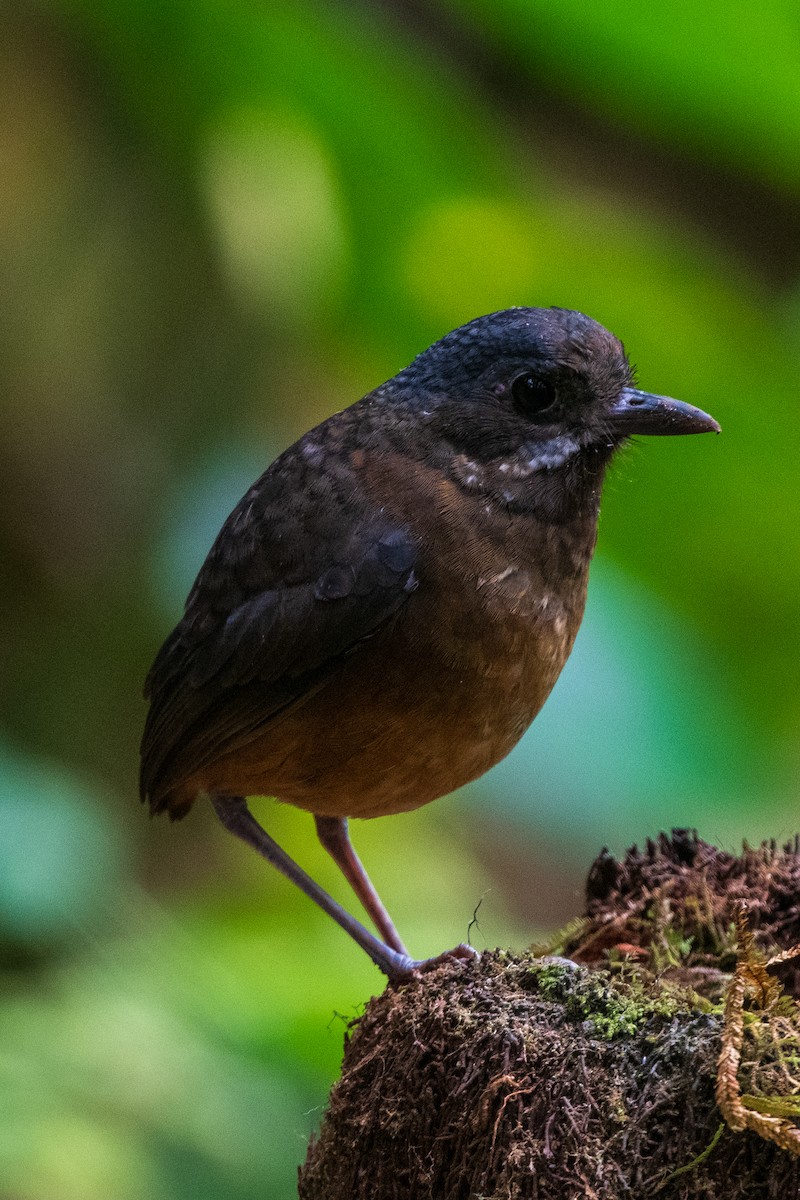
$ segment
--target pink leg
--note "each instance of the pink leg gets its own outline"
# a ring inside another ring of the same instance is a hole
[[[344,875],[380,934],[385,944],[405,957],[408,953],[391,919],[352,845],[349,836],[347,819],[341,818],[315,816],[316,828],[320,842],[331,856]]]
[[[219,819],[228,830],[248,844],[297,886],[347,932],[390,980],[401,982],[417,971],[430,969],[440,963],[454,959],[469,959],[477,957],[471,948],[461,945],[443,954],[427,960],[412,960],[402,947],[402,943],[350,846],[350,852],[385,923],[385,929],[391,932],[399,949],[384,943],[348,913],[294,862],[254,819],[243,797],[225,797],[211,796],[212,804]],[[345,823],[344,835],[345,843],[349,846]],[[333,839],[338,847],[341,843],[334,833]],[[354,883],[358,895],[363,896],[361,889]],[[349,879],[348,870],[342,867]]]

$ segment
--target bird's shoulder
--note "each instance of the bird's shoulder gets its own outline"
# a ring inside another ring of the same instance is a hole
[[[255,481],[226,519],[187,597],[184,615],[173,636],[191,665],[192,682],[198,687],[228,662],[227,682],[237,682],[237,673],[258,667],[263,676],[275,678],[287,670],[297,675],[326,655],[326,647],[314,644],[315,623],[327,626],[332,634],[328,651],[334,655],[365,632],[414,587],[418,546],[408,526],[396,520],[360,486],[359,471],[364,454],[357,415],[347,409],[308,433],[286,451]],[[151,693],[160,671],[158,658],[147,682]]]

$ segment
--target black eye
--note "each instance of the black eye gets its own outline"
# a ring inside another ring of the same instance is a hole
[[[519,376],[512,382],[511,389],[515,404],[519,411],[526,417],[535,419],[545,412],[554,404],[556,397],[555,385],[551,381],[531,373],[527,373]]]

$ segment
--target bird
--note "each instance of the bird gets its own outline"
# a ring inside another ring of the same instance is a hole
[[[411,957],[350,841],[349,821],[416,809],[481,776],[511,750],[540,711],[567,660],[583,615],[604,477],[614,455],[633,435],[683,435],[721,430],[714,418],[688,403],[637,389],[625,348],[617,337],[587,315],[564,308],[515,307],[476,318],[445,335],[385,383],[307,432],[268,467],[226,519],[187,598],[183,615],[155,658],[144,688],[150,705],[141,746],[141,796],[152,812],[182,818],[198,799],[209,800],[221,823],[296,884],[353,938],[392,982],[447,958],[467,958],[476,952],[463,944],[427,960]],[[374,933],[336,901],[273,840],[246,805],[252,796],[269,796],[312,813],[320,842],[336,863],[375,927]]]

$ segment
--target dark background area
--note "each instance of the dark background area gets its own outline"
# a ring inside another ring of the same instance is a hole
[[[557,304],[585,310],[625,340],[643,387],[697,403],[722,422],[723,437],[645,441],[624,453],[607,486],[586,619],[574,653],[547,707],[515,753],[480,783],[419,813],[354,826],[356,844],[413,951],[431,954],[461,938],[480,903],[474,944],[523,946],[580,911],[582,882],[593,854],[685,824],[722,846],[791,835],[800,824],[796,779],[800,741],[800,527],[797,520],[800,315],[800,13],[776,0],[753,7],[737,0],[663,11],[622,0],[592,6],[561,0],[448,0],[362,4],[56,0],[0,8],[0,561],[0,1195],[4,1200],[287,1197],[339,1061],[344,1025],[382,980],[346,937],[199,809],[181,826],[147,821],[135,798],[142,681],[224,516],[265,464],[307,428],[390,376],[442,333],[476,315],[514,304]],[[310,818],[261,800],[256,809],[269,830],[337,896],[345,891],[314,840]]]

